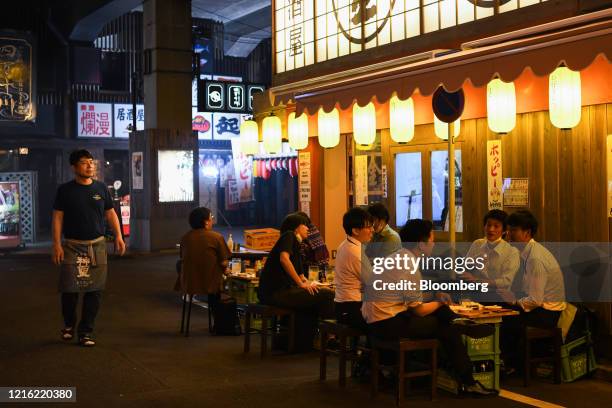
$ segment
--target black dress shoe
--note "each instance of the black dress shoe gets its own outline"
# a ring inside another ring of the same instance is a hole
[[[453,321],[453,326],[457,328],[460,333],[469,337],[477,339],[487,337],[495,333],[495,328],[493,325],[485,324],[480,324],[468,319],[457,319]]]
[[[464,392],[475,396],[488,397],[498,396],[498,391],[484,387],[479,381],[476,381],[472,384],[464,387]]]

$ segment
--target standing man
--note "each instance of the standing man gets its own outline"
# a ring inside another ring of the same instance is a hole
[[[75,175],[75,179],[60,186],[55,199],[52,222],[53,234],[53,247],[52,260],[57,265],[61,265],[59,288],[61,295],[62,310],[65,326],[61,331],[62,339],[67,341],[73,338],[77,316],[76,315],[79,293],[84,293],[81,318],[77,330],[79,342],[82,346],[91,347],[95,345],[93,334],[95,319],[99,309],[102,292],[105,286],[107,273],[107,258],[105,236],[105,219],[115,235],[115,251],[121,255],[125,253],[125,244],[122,238],[119,221],[113,207],[112,199],[105,185],[93,179],[95,168],[94,157],[86,150],[77,150],[71,153],[69,160]]]

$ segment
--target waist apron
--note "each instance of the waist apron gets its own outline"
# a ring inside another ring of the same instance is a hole
[[[105,286],[107,275],[107,255],[105,238],[102,236],[96,239],[84,241],[78,240],[66,239],[63,244],[64,256],[64,260],[61,266],[59,285],[59,292],[89,292],[103,290]]]

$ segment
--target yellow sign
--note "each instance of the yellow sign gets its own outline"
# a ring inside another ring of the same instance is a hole
[[[402,40],[492,16],[495,11],[495,4],[499,2],[499,14],[546,1],[545,0],[295,0],[274,0],[274,29],[276,73],[281,73]]]

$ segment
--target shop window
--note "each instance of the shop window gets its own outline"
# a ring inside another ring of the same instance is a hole
[[[408,153],[400,153],[395,156],[395,171],[398,176],[395,178],[396,226],[403,226],[408,220],[413,219],[423,218],[423,187],[421,165],[421,152],[410,152]]]
[[[448,152],[445,150],[435,150],[431,152],[431,197],[432,219],[435,230],[448,231],[448,207],[449,203],[448,192],[448,171],[449,167],[448,158]],[[463,221],[462,212],[462,195],[461,172],[461,150],[455,150],[455,184],[456,232],[462,232]]]

